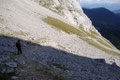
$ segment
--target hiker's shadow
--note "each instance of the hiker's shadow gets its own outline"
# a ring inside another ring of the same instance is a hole
[[[99,80],[119,80],[120,78],[120,67],[118,67],[115,63],[111,64],[106,63],[104,59],[94,59],[77,55],[73,54],[74,53],[69,53],[65,51],[48,46],[43,46],[39,44],[31,42],[17,38],[14,37],[0,36],[0,54],[4,54],[4,53],[8,52],[12,54],[16,54],[17,51],[16,48],[15,44],[18,39],[21,41],[23,53],[26,57],[34,60],[39,61],[39,62],[47,67],[52,70],[60,70],[66,73],[67,73],[68,76],[78,80],[94,80],[92,79]]]

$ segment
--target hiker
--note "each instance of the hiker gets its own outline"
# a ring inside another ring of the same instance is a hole
[[[18,55],[21,54],[22,54],[21,45],[20,41],[19,39],[16,43],[16,46],[18,50]]]

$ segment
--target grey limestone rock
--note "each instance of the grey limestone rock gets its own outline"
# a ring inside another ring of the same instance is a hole
[[[17,67],[17,63],[15,62],[7,62],[6,65],[13,68]]]
[[[14,73],[16,71],[12,68],[7,68],[6,72],[7,74],[10,73]]]
[[[11,79],[15,80],[19,78],[17,76],[13,76],[12,75]]]

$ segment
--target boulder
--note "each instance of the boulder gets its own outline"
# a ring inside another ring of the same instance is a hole
[[[17,63],[13,62],[8,62],[5,64],[9,67],[10,67],[14,68],[17,67]]]
[[[19,78],[17,76],[13,76],[12,75],[11,79],[15,80]]]
[[[6,72],[7,74],[12,73],[14,73],[15,72],[13,68],[8,68]]]

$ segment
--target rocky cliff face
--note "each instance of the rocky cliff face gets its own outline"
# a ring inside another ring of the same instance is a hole
[[[91,20],[85,15],[80,5],[77,1],[78,0],[31,0],[33,1],[40,5],[41,6],[46,8],[53,12],[55,12],[58,16],[59,14],[59,18],[53,15],[51,15],[51,16],[61,20],[66,23],[71,25],[76,28],[82,32],[81,35],[82,33],[82,39],[86,41],[91,40],[98,44],[99,45],[103,45],[104,47],[108,46],[107,47],[109,46],[110,49],[110,46],[115,49],[115,47],[108,41],[103,37],[101,35],[94,27],[92,24]]]
[[[115,80],[119,79],[120,75],[120,71],[118,66],[120,66],[120,56],[119,58],[120,51],[115,48],[109,41],[102,37],[92,25],[91,22],[83,12],[78,2],[74,0],[0,0],[0,74],[3,74],[0,77],[5,78],[6,75],[13,73],[11,78],[20,78],[20,80],[27,80],[34,79],[38,80],[41,78],[44,80],[48,80],[49,77],[45,77],[45,74],[42,73],[43,69],[46,69],[45,72],[49,72],[57,78],[57,80],[61,80],[61,76],[66,77],[68,77],[77,80],[88,80],[92,79],[103,80]],[[15,55],[18,53],[17,52],[15,44],[18,39],[22,40],[21,41],[22,46],[23,54],[19,55]],[[45,66],[45,68],[39,67],[37,65],[41,66],[39,65],[41,64]],[[45,78],[44,78],[38,74],[44,75]],[[31,73],[25,73],[30,71],[31,69]],[[36,62],[38,62],[33,64],[34,60]],[[10,79],[11,75],[8,76]],[[5,67],[2,66],[7,66]],[[64,77],[63,80],[65,79]]]
[[[74,25],[75,25],[75,27],[79,28],[79,26],[82,26],[85,30],[86,31],[90,31],[88,30],[92,29],[97,32],[98,31],[93,28],[95,27],[93,27],[91,22],[88,17],[84,14],[82,9],[79,3],[75,0],[33,0],[38,3],[44,7],[45,7],[55,12],[63,17],[68,20],[68,21]]]

